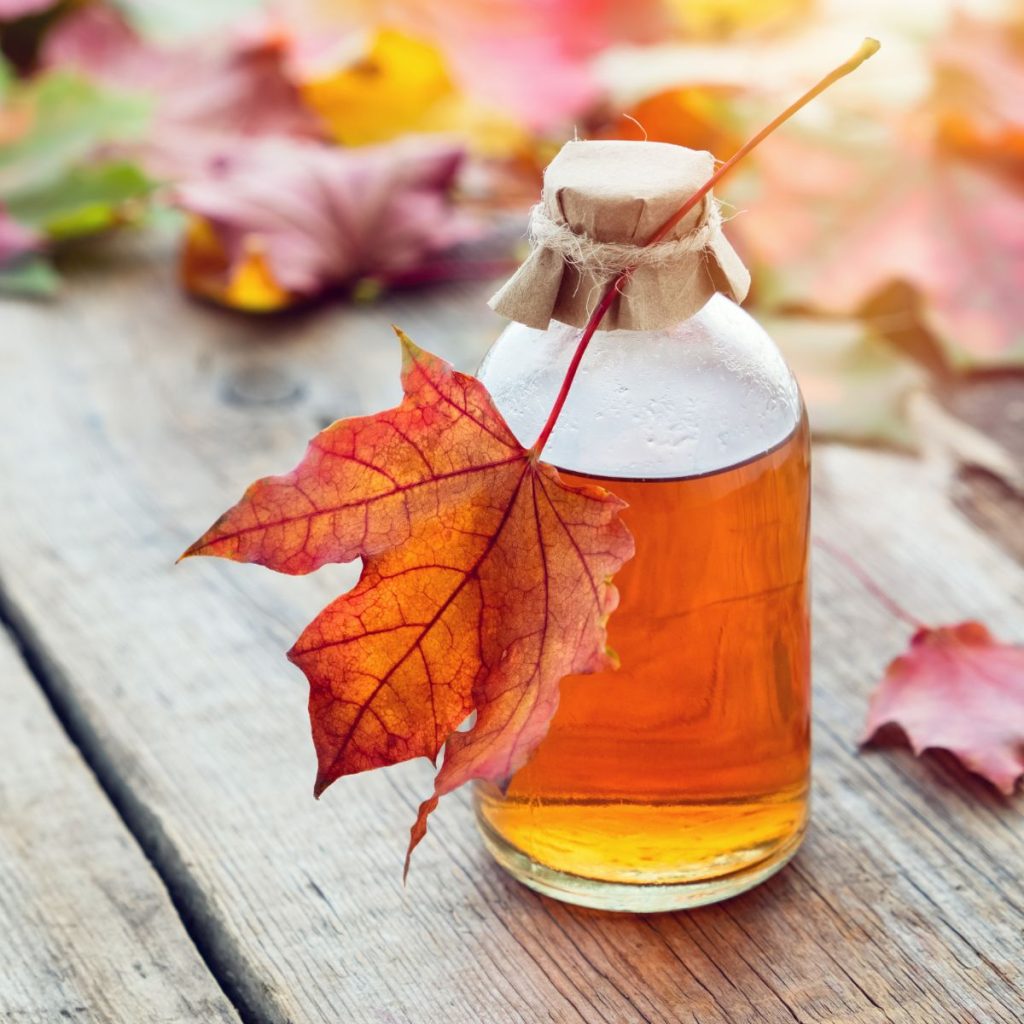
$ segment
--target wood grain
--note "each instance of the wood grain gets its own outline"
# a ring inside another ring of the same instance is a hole
[[[35,681],[0,628],[0,746],[4,752],[0,786],[0,1020],[14,1024],[53,1024],[59,1020],[86,1024],[190,1024],[195,1021],[228,1023],[239,1020],[195,949],[168,898],[163,885],[52,714]]]
[[[812,833],[794,865],[754,892],[718,907],[643,919],[583,911],[537,897],[506,878],[481,852],[465,796],[446,799],[415,859],[407,892],[399,872],[408,827],[430,771],[418,763],[344,781],[316,804],[303,681],[282,655],[309,617],[355,577],[351,567],[332,567],[305,579],[278,577],[252,566],[172,561],[254,477],[293,466],[313,432],[335,417],[373,411],[397,399],[398,352],[387,325],[397,321],[418,342],[470,370],[499,328],[482,306],[486,286],[442,289],[381,304],[256,321],[190,305],[177,294],[160,253],[143,250],[110,273],[80,273],[60,305],[6,307],[0,332],[0,474],[0,571],[10,615],[44,666],[59,704],[247,1019],[256,1022],[474,1022],[678,1022],[965,1022],[1015,1024],[1022,1018],[1022,809],[942,758],[913,759],[905,750],[856,754],[869,689],[909,637],[901,627],[826,554],[816,557],[816,785]],[[938,623],[979,615],[1006,638],[1020,637],[1024,571],[953,507],[946,481],[911,459],[834,447],[817,452],[817,529],[853,553],[918,615]]]
[[[987,373],[960,380],[948,386],[944,399],[952,412],[997,442],[1024,464],[1024,375],[1017,373]],[[956,503],[975,523],[1000,542],[1013,557],[1024,563],[1024,531],[1020,526],[1024,512],[1024,493],[1016,493],[1001,480],[979,469],[965,469],[960,474],[952,494]]]

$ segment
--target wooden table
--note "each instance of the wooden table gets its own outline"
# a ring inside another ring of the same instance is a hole
[[[687,913],[636,918],[583,911],[538,897],[505,877],[481,851],[465,795],[445,799],[403,891],[400,868],[408,825],[431,773],[419,763],[344,781],[315,803],[304,682],[282,653],[317,609],[354,579],[352,567],[332,567],[306,578],[279,577],[258,568],[201,560],[175,568],[174,558],[255,477],[293,465],[311,434],[335,418],[380,409],[397,399],[398,351],[387,324],[398,321],[421,343],[471,370],[501,326],[482,304],[486,285],[441,288],[359,308],[340,305],[278,319],[248,319],[191,304],[176,287],[166,246],[134,243],[72,272],[63,298],[53,305],[6,303],[0,308],[0,649],[0,1019],[11,1024],[225,1022],[500,1024],[515,1022],[1006,1022],[1024,1021],[1024,799],[1005,799],[942,756],[915,760],[905,749],[857,753],[868,693],[909,633],[828,554],[815,554],[815,784],[813,830],[795,862],[767,884],[731,902]],[[953,478],[947,469],[895,455],[822,445],[816,452],[816,531],[839,542],[920,618],[937,623],[979,616],[1003,637],[1024,640],[1020,507],[990,479]],[[991,429],[1020,441],[1022,391],[1014,385]],[[993,416],[974,387],[952,393],[969,413]]]

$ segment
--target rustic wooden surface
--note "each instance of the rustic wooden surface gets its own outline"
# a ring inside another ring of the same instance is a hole
[[[387,324],[398,321],[418,341],[470,370],[500,327],[480,304],[486,286],[448,287],[361,308],[336,307],[260,322],[193,305],[177,292],[167,252],[144,247],[74,271],[60,303],[0,306],[0,599],[4,622],[26,651],[38,691],[3,651],[3,817],[0,821],[0,1021],[221,1021],[237,1013],[246,1024],[350,1021],[383,1024],[850,1022],[1018,1024],[1024,1017],[1024,799],[1005,799],[942,756],[916,760],[904,749],[856,753],[867,694],[908,633],[825,552],[815,555],[815,790],[812,832],[794,864],[759,889],[722,905],[682,914],[630,917],[579,910],[536,896],[505,877],[479,848],[465,796],[446,799],[416,857],[408,891],[399,882],[407,826],[429,780],[429,766],[410,765],[345,781],[315,803],[303,680],[282,655],[308,618],[355,576],[350,566],[295,579],[211,560],[174,567],[174,558],[254,477],[293,465],[311,434],[334,418],[378,409],[396,399],[398,354]],[[983,477],[950,481],[947,470],[894,455],[829,446],[816,451],[816,531],[842,544],[922,619],[939,623],[977,615],[1006,638],[1024,639],[1024,579],[1011,499]],[[140,849],[162,879],[181,922],[174,920]],[[90,843],[117,848],[101,865]],[[43,694],[81,757],[61,737]]]
[[[26,1024],[51,1024],[55,1021],[184,1024],[199,1020],[226,1024],[239,1019],[190,940],[160,880],[54,716],[38,686],[8,637],[0,634],[0,743],[3,761],[0,786],[0,1019]]]

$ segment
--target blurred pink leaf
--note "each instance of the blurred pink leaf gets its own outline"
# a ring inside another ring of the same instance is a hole
[[[0,0],[0,20],[8,21],[29,15],[43,12],[54,6],[58,0]]]
[[[450,57],[454,77],[474,98],[516,117],[531,131],[543,131],[558,128],[574,117],[587,111],[602,95],[587,64],[566,52],[557,38],[544,34],[510,39],[493,36],[481,36],[452,51]]]
[[[731,224],[739,243],[756,267],[761,300],[782,305],[796,305],[832,314],[852,315],[882,299],[896,303],[895,317],[926,328],[954,368],[1024,365],[1024,182],[1018,173],[1024,153],[1024,118],[1020,104],[1024,42],[1007,24],[986,24],[960,16],[931,52],[933,89],[915,108],[849,126],[846,134],[780,136],[758,154],[757,177],[747,176],[752,194],[733,193],[744,212]]]
[[[235,271],[257,251],[273,282],[293,299],[308,298],[329,288],[370,277],[384,281],[410,273],[441,252],[477,234],[475,222],[452,208],[449,192],[463,157],[461,148],[445,141],[414,137],[382,146],[339,149],[301,140],[269,139],[248,143],[208,178],[187,183],[179,189],[180,205],[209,224],[226,260],[219,296],[217,282],[195,280],[186,253],[185,272],[193,289],[229,302],[228,287]]]
[[[614,42],[650,42],[667,26],[667,15],[661,0],[636,0],[626,6],[617,0],[494,0],[484,5],[475,0],[449,0],[441,4],[430,0],[374,0],[372,17],[431,41],[443,51],[458,85],[476,100],[518,118],[529,129],[541,132],[559,128],[586,111],[603,93],[590,67],[590,57]]]
[[[790,139],[778,141],[761,153],[756,197],[749,197],[730,226],[743,250],[760,271],[763,299],[785,305],[795,304],[830,313],[853,315],[895,283],[910,285],[916,298],[917,309],[909,312],[936,338],[950,363],[957,367],[1021,365],[1024,353],[1024,187],[1001,174],[919,139],[909,138],[882,154],[843,153],[838,146],[814,146]]]
[[[11,217],[4,207],[0,204],[0,268],[26,254],[38,251],[41,247],[43,242],[42,236],[34,230]]]
[[[41,251],[45,240],[42,235],[13,218],[0,203],[0,295],[20,295],[40,298],[50,296],[57,290],[59,278],[48,259]]]
[[[302,103],[297,90],[285,71],[286,44],[275,35],[246,33],[224,42],[199,41],[187,46],[157,48],[145,40],[113,9],[91,4],[63,19],[47,37],[42,56],[44,64],[76,68],[114,86],[151,96],[157,109],[145,160],[154,172],[175,178],[203,172],[234,147],[234,139],[258,135],[282,135],[315,138],[323,134],[316,118]]]
[[[970,770],[984,777],[1005,794],[1011,794],[1024,770],[1024,648],[998,643],[980,622],[966,622],[947,627],[918,629],[907,652],[890,663],[882,683],[872,698],[863,742],[869,742],[884,725],[895,724],[902,729],[916,754],[935,748],[948,750]]]
[[[940,136],[945,144],[966,153],[992,159],[1024,170],[1024,22],[1017,27],[986,19],[972,18],[960,12],[954,19],[951,31],[937,42],[932,53],[935,70],[935,89],[933,100]]]

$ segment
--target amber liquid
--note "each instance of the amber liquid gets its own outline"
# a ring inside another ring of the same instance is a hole
[[[486,837],[545,869],[598,882],[664,886],[703,882],[748,870],[798,842],[806,821],[809,765],[809,641],[807,567],[809,512],[809,461],[806,423],[785,441],[752,460],[708,475],[663,481],[600,480],[630,505],[623,515],[636,539],[636,556],[616,576],[621,604],[610,620],[610,642],[622,661],[619,670],[568,678],[562,682],[560,705],[549,732],[529,763],[502,787],[487,783],[477,789],[478,812]],[[568,480],[589,481],[595,479],[564,473]]]

